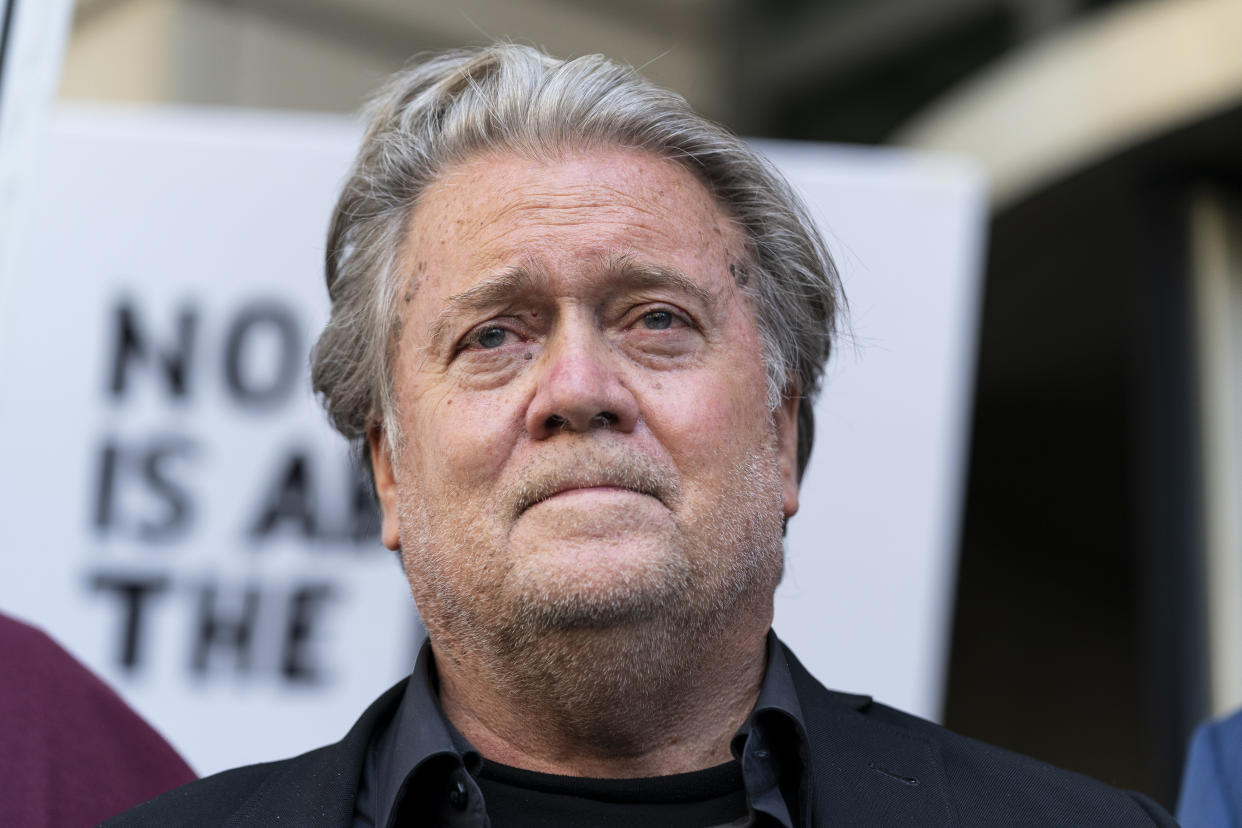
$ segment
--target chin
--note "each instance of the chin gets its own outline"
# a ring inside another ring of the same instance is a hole
[[[536,631],[629,627],[683,614],[694,601],[692,568],[681,551],[652,543],[647,539],[631,539],[610,543],[561,543],[550,553],[517,556],[523,562],[510,571],[510,608],[513,627]]]

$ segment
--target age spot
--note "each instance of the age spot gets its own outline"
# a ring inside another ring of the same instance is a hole
[[[749,281],[749,272],[743,267],[734,263],[729,263],[729,269],[730,273],[733,277],[736,283],[742,286],[746,286]]]

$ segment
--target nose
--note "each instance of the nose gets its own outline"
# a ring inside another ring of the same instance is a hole
[[[526,414],[526,428],[534,439],[544,439],[565,431],[582,433],[606,429],[630,433],[638,421],[638,402],[620,374],[619,358],[596,331],[562,331],[550,341],[548,348],[541,357],[542,364],[536,367],[538,384]]]

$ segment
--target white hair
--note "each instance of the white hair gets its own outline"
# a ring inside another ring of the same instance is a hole
[[[332,313],[312,356],[312,381],[334,426],[350,440],[362,445],[369,430],[385,425],[396,442],[391,367],[394,336],[399,332],[398,297],[409,281],[402,274],[409,215],[425,189],[447,168],[488,151],[507,151],[550,160],[569,150],[613,146],[640,149],[681,164],[698,177],[742,230],[749,260],[737,264],[733,276],[755,300],[767,379],[767,401],[774,410],[787,395],[800,394],[798,472],[804,469],[813,437],[813,403],[835,335],[837,311],[844,301],[835,267],[804,205],[773,166],[729,130],[696,114],[682,97],[651,84],[632,69],[595,54],[561,61],[524,45],[496,44],[482,48],[447,52],[416,60],[389,80],[368,106],[369,127],[331,219],[326,252],[326,274]]]

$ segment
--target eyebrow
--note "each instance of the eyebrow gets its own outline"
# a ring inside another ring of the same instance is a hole
[[[706,288],[675,268],[637,261],[632,256],[622,255],[609,258],[606,263],[606,270],[611,278],[625,282],[632,288],[670,288],[689,295],[708,308],[715,308],[718,298]]]
[[[448,299],[448,307],[439,313],[430,328],[430,346],[435,347],[442,341],[456,318],[509,303],[517,296],[534,292],[551,279],[536,263],[531,262],[513,267]],[[637,261],[632,256],[622,255],[605,259],[604,270],[610,282],[623,282],[628,289],[668,288],[687,294],[710,310],[714,310],[717,304],[717,297],[704,287],[675,268]]]
[[[439,313],[430,329],[430,344],[434,347],[442,341],[454,319],[480,310],[497,306],[512,300],[514,296],[534,291],[541,280],[534,269],[528,266],[517,266],[449,298],[447,308]]]

